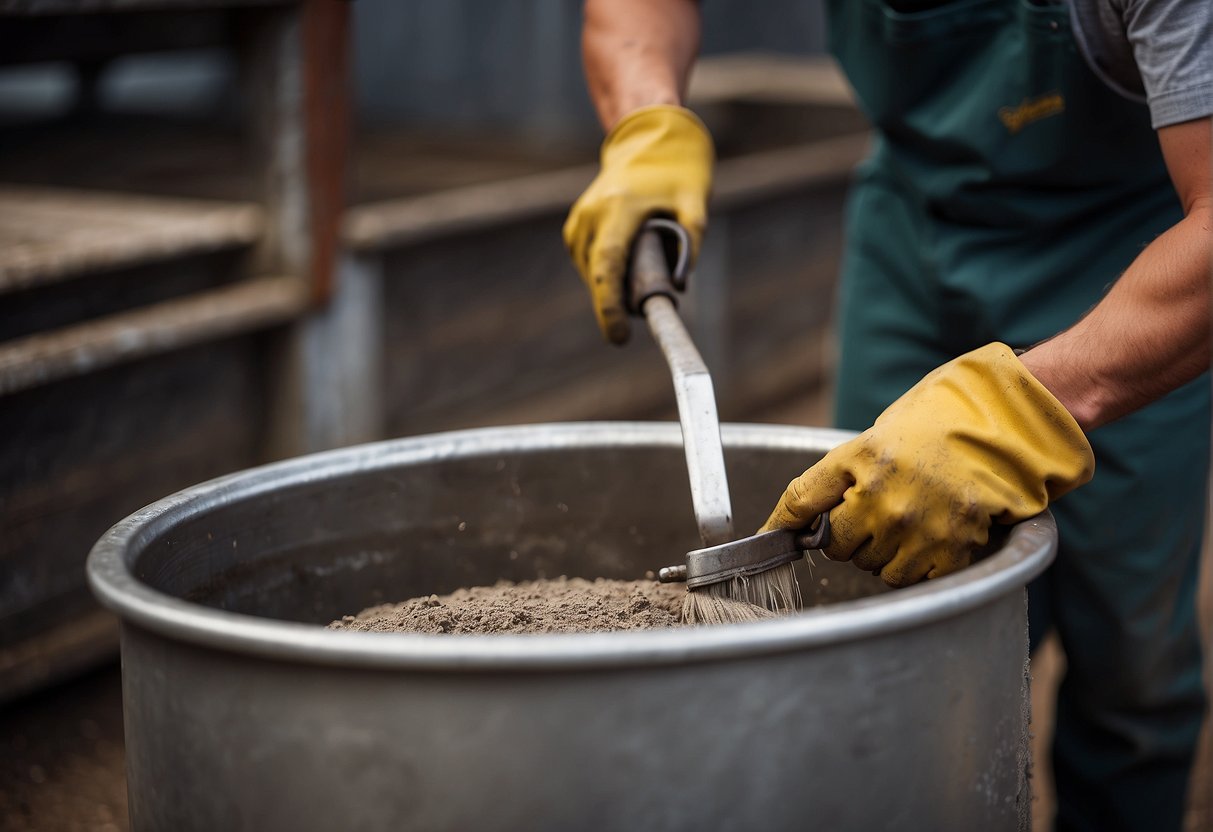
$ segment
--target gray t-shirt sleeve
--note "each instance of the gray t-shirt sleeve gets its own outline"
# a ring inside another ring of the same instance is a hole
[[[1077,42],[1093,71],[1113,89],[1130,98],[1147,102],[1154,128],[1213,115],[1213,0],[1071,0],[1071,11]]]

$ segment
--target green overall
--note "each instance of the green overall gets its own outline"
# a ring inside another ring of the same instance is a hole
[[[1146,244],[1182,217],[1146,108],[1117,96],[1094,76],[1076,49],[1066,6],[1015,0],[830,0],[830,44],[879,136],[851,195],[840,301],[841,356],[837,425],[861,430],[929,370],[962,353],[995,340],[1024,348],[1069,326],[1097,301]],[[1060,829],[1179,829],[1196,737],[1205,707],[1195,603],[1210,432],[1208,376],[1133,415],[1090,433],[1098,466],[1092,482],[1053,505],[1062,540],[1056,564],[1029,590],[1032,646],[1055,627],[1067,653],[1068,669],[1060,692],[1053,753]]]

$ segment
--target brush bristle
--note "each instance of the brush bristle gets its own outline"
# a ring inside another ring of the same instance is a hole
[[[793,565],[789,563],[748,577],[737,577],[699,589],[688,591],[683,603],[683,621],[689,624],[708,624],[741,622],[770,618],[802,609],[803,599]]]
[[[688,591],[684,597],[682,615],[684,623],[691,625],[721,624],[736,623],[774,618],[775,614],[761,607],[742,601],[714,596],[705,591]]]

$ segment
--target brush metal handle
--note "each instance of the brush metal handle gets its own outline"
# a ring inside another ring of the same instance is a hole
[[[693,509],[703,545],[709,547],[729,541],[733,536],[732,512],[713,385],[707,368],[677,312],[674,298],[676,287],[674,280],[680,270],[685,269],[685,254],[680,256],[671,274],[660,234],[675,228],[682,241],[678,250],[685,253],[690,246],[684,230],[667,220],[650,220],[639,234],[633,251],[629,290],[634,309],[642,313],[669,366],[673,382],[683,437]]]
[[[796,543],[805,551],[811,551],[822,550],[830,544],[831,534],[829,511],[825,511],[814,520],[807,531],[801,532],[796,538]]]
[[[811,529],[802,531],[776,530],[688,553],[686,563],[662,568],[658,573],[658,580],[663,583],[686,581],[691,588],[718,583],[733,577],[753,575],[799,559],[805,551],[819,550],[829,545],[830,539],[829,513],[818,516]]]
[[[655,296],[664,296],[677,306],[677,293],[684,291],[686,287],[691,245],[687,231],[674,221],[659,218],[647,220],[641,228],[633,247],[631,269],[628,276],[627,291],[628,310],[634,315],[643,315],[646,300]],[[673,243],[668,248],[667,241]]]

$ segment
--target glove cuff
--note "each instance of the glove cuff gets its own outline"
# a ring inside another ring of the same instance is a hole
[[[648,144],[660,138],[672,138],[681,143],[689,151],[702,153],[709,169],[714,160],[714,146],[708,129],[695,113],[684,107],[673,105],[651,105],[631,111],[618,121],[605,138],[601,147],[601,162],[606,167],[609,157],[618,149],[631,156],[631,151],[622,149],[632,147],[636,143]]]
[[[1048,454],[1045,471],[1041,471],[1051,501],[1089,481],[1093,477],[1095,463],[1093,451],[1079,424],[1064,406],[1025,366],[1012,348],[1003,343],[995,342],[961,357],[958,361],[969,359],[987,365],[1008,396],[1024,405],[1016,409],[1014,416]]]

